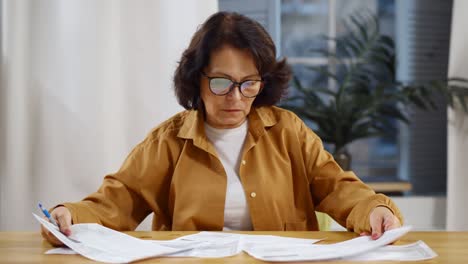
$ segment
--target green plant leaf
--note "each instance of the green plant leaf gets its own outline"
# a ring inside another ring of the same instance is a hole
[[[337,73],[331,71],[326,67],[308,67],[309,70],[337,83],[337,91],[331,90],[318,83],[313,83],[307,87],[302,86],[296,75],[291,82],[295,89],[295,95],[285,101],[284,107],[294,112],[304,119],[313,122],[316,127],[315,132],[324,142],[334,144],[336,150],[357,139],[387,135],[396,131],[395,122],[400,121],[406,123],[411,122],[406,110],[411,106],[428,111],[436,108],[434,96],[440,94],[444,96],[451,107],[459,102],[467,113],[468,79],[456,77],[438,81],[408,83],[395,80],[395,43],[391,37],[381,34],[377,17],[368,13],[362,13],[351,16],[344,25],[347,32],[335,38],[323,38],[327,41],[334,41],[336,45],[336,52],[330,52],[326,50],[309,50],[327,58],[334,64],[342,66]]]

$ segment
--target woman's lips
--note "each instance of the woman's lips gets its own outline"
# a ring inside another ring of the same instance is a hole
[[[242,110],[238,109],[225,109],[222,111],[231,112],[238,112]]]

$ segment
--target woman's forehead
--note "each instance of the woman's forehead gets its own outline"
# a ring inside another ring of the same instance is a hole
[[[210,61],[207,67],[207,71],[211,73],[215,73],[224,74],[231,77],[238,77],[242,78],[248,76],[254,75],[258,75],[258,70],[256,64],[252,55],[248,50],[235,48],[236,47],[225,45],[218,49],[212,52],[210,57]]]

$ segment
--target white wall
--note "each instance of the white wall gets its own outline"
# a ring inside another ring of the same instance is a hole
[[[446,201],[446,197],[438,196],[439,197],[431,196],[411,196],[409,197],[391,197],[400,209],[404,217],[404,224],[412,226],[414,230],[445,230]]]
[[[447,230],[468,230],[468,212],[465,207],[468,203],[468,137],[468,115],[460,107],[455,110],[449,109],[448,114],[448,165],[447,214]],[[454,0],[451,39],[449,70],[449,77],[462,77],[468,79],[468,48],[467,50],[468,36],[467,32],[468,24],[468,16],[466,15],[468,10],[468,1],[460,0]],[[466,102],[468,102],[468,98],[465,97]]]
[[[109,0],[93,1],[71,0],[3,0],[2,5],[2,37],[0,114],[0,230],[37,230],[38,226],[31,217],[31,212],[38,212],[37,202],[41,201],[48,207],[64,201],[77,201],[98,188],[105,174],[116,171],[133,146],[144,138],[151,128],[182,109],[177,103],[172,88],[172,78],[177,62],[199,24],[217,10],[217,0],[198,1],[194,0],[163,1],[141,0]]]

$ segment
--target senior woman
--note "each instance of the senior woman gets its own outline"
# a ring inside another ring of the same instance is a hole
[[[159,125],[131,152],[118,172],[105,177],[100,189],[79,202],[60,204],[50,214],[58,221],[61,232],[70,235],[70,224],[94,222],[118,230],[133,230],[149,213],[154,213],[152,230],[319,230],[315,210],[326,213],[349,230],[359,233],[369,233],[375,239],[387,230],[399,227],[402,219],[398,209],[388,197],[376,193],[357,178],[353,172],[342,170],[323,146],[320,138],[293,113],[274,106],[286,92],[291,75],[290,69],[285,60],[277,61],[275,46],[270,36],[260,24],[244,16],[234,13],[220,12],[211,16],[197,31],[182,56],[174,77],[175,92],[180,104],[186,109]],[[62,244],[51,234],[42,227],[42,235],[54,245]]]

